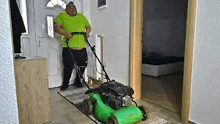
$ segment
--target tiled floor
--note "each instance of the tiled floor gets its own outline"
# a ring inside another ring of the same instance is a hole
[[[54,88],[56,89],[50,89],[50,93],[51,109],[51,121],[46,124],[94,124],[94,122],[89,119],[91,118],[89,118],[82,113],[70,103],[58,94],[57,92],[59,92],[59,88]],[[140,124],[179,124],[180,122],[180,118],[177,114],[161,108],[157,106],[147,102],[143,100],[136,101],[140,107],[140,105],[145,106],[150,116],[147,120],[137,123]]]

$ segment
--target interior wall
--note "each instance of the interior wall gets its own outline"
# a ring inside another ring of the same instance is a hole
[[[159,54],[163,56],[173,56],[182,57],[184,56],[185,38],[186,25],[187,13],[187,6],[188,0],[144,0],[144,9],[143,36],[143,57],[145,57],[150,56],[152,52],[158,53]]]
[[[0,71],[0,123],[5,124],[7,123],[14,124],[18,123],[18,117],[17,102],[15,85],[14,66],[12,43],[11,24],[8,22],[12,21],[10,20],[9,5],[9,0],[1,0],[0,3],[1,7],[0,20],[0,27],[1,25],[0,32],[1,32],[0,39],[0,54],[1,52],[0,59],[0,66],[1,64]]]
[[[115,79],[116,81],[126,85],[128,85],[129,77],[129,25],[130,5],[130,1],[128,0],[107,0],[107,8],[102,9],[98,10],[97,7],[97,0],[92,0],[91,2],[90,0],[91,10],[91,18],[92,34],[99,34],[103,35],[103,63],[108,66],[106,66],[106,70],[110,78],[111,79]]]
[[[193,68],[192,75],[191,93],[190,112],[190,120],[197,123],[206,124],[216,124],[220,123],[220,103],[220,74],[220,48],[219,50],[220,42],[219,43],[220,35],[219,36],[220,29],[220,16],[219,12],[220,0],[214,0],[210,2],[209,0],[197,0],[198,3],[196,21],[194,51],[194,56],[192,70]]]

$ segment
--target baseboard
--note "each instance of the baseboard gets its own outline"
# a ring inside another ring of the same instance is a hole
[[[187,124],[200,124],[196,122],[194,122],[196,121],[189,120],[189,123]]]

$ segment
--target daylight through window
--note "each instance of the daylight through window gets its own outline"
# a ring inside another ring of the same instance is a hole
[[[106,6],[106,0],[98,0],[98,8],[101,7]]]
[[[59,0],[51,0],[47,5],[47,7],[55,7],[53,6],[58,5],[63,6],[61,7],[65,9],[66,7],[66,5],[63,1]]]
[[[23,34],[28,34],[28,26],[27,15],[27,11],[26,0],[22,0],[20,4],[21,9],[20,9],[23,21],[25,26],[26,32]]]
[[[47,21],[48,35],[51,36],[53,39],[54,37],[54,32],[53,21],[53,17],[51,16],[47,16]]]

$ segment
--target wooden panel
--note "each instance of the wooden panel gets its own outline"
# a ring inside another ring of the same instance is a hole
[[[192,65],[193,60],[193,56],[194,40],[195,29],[196,21],[196,13],[197,5],[198,1],[196,0],[189,0],[188,3],[188,14],[187,19],[186,36],[185,54],[184,70],[183,83],[183,88],[182,103],[181,120],[182,124],[188,124],[189,113],[190,105],[190,101],[191,83]]]
[[[134,90],[134,100],[137,100],[141,98],[141,87],[142,65],[142,34],[143,16],[143,0],[131,0],[130,3],[131,4],[130,7],[131,7],[130,12],[130,51],[130,65],[129,69],[130,74],[129,77],[130,85]]]
[[[49,93],[48,82],[47,61],[48,60],[39,58],[37,59],[25,59],[15,60],[15,70],[16,88],[18,104],[19,118],[19,120],[20,124],[39,124],[44,123],[49,121],[50,117],[50,110]]]

